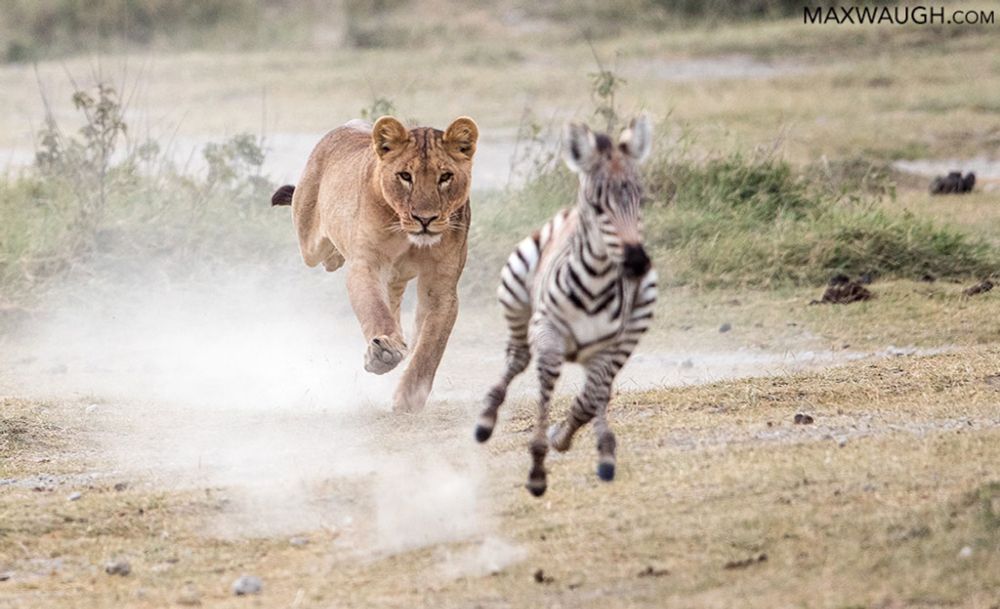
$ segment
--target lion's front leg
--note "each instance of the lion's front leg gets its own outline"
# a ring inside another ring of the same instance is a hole
[[[418,411],[423,408],[432,387],[435,375],[456,319],[458,310],[457,277],[453,278],[430,277],[422,275],[418,280],[417,327],[417,336],[412,358],[396,391],[394,398],[394,410],[408,412]]]
[[[377,374],[384,374],[396,367],[406,354],[407,348],[395,314],[391,311],[387,298],[387,287],[377,265],[359,261],[351,263],[348,275],[347,286],[351,304],[368,344],[365,356],[365,370]]]

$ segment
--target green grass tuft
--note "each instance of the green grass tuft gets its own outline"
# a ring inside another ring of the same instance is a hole
[[[647,201],[644,213],[646,247],[653,253],[661,277],[669,283],[711,288],[739,286],[762,287],[821,285],[837,272],[852,275],[867,273],[880,278],[920,279],[928,274],[940,279],[967,279],[995,274],[1000,256],[994,247],[955,228],[939,225],[908,213],[891,213],[878,205],[880,196],[891,196],[893,188],[881,174],[876,181],[863,171],[834,179],[818,172],[798,173],[787,163],[772,157],[755,158],[735,153],[704,161],[666,158],[651,159],[646,170]],[[554,211],[575,201],[576,180],[563,168],[541,173],[522,190],[487,203],[490,213],[478,215],[473,241],[478,253],[474,257],[484,272],[499,268],[515,242],[546,221]]]

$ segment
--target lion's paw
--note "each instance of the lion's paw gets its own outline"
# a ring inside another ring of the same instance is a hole
[[[376,374],[384,374],[395,368],[406,355],[406,346],[402,341],[388,336],[382,335],[374,338],[370,341],[365,356],[365,371]]]

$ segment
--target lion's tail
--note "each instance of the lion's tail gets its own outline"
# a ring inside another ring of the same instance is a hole
[[[284,206],[291,205],[295,187],[292,185],[284,185],[277,189],[272,196],[271,202],[272,206]]]

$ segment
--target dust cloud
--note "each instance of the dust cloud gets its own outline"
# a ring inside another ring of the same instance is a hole
[[[166,489],[204,489],[218,507],[204,524],[204,535],[226,538],[299,535],[317,531],[330,532],[354,553],[377,556],[450,542],[472,543],[477,550],[460,564],[449,554],[447,572],[470,572],[511,563],[523,555],[498,537],[484,493],[487,471],[470,432],[480,387],[474,384],[451,385],[446,393],[461,406],[433,435],[421,431],[435,420],[433,401],[427,414],[401,418],[390,413],[391,395],[401,371],[377,377],[362,371],[364,340],[348,304],[343,275],[304,268],[292,250],[287,259],[273,265],[214,266],[171,280],[152,261],[141,271],[72,278],[54,290],[39,309],[52,312],[26,325],[16,342],[13,370],[20,395],[78,402],[95,421],[99,462],[105,473]],[[408,310],[403,323],[412,327],[412,311]]]

